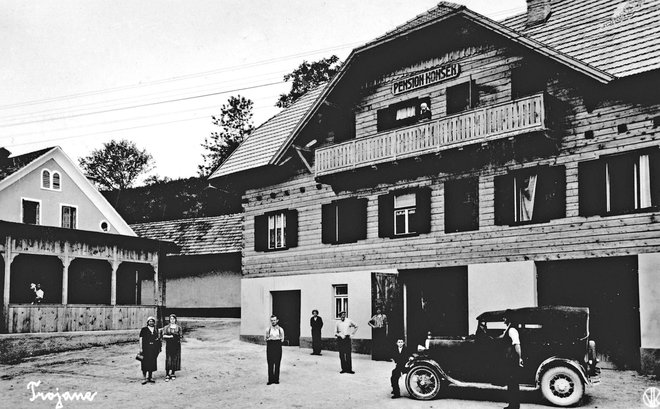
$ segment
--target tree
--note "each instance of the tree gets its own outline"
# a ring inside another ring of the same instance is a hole
[[[221,105],[221,112],[218,117],[212,116],[213,124],[219,126],[220,130],[211,133],[210,137],[206,138],[202,146],[206,152],[202,154],[203,159],[203,163],[198,166],[198,174],[203,177],[210,175],[212,171],[228,158],[229,156],[252,131],[254,127],[252,120],[254,102],[248,99],[239,95],[229,97],[227,104]]]
[[[94,150],[90,155],[79,159],[79,164],[87,176],[94,181],[101,189],[110,190],[115,189],[120,191],[132,186],[140,175],[147,173],[154,167],[152,156],[144,150],[140,150],[135,143],[127,140],[116,141],[116,139],[103,144],[103,148]]]
[[[305,61],[297,68],[292,72],[284,76],[284,82],[292,81],[291,89],[288,94],[281,94],[276,104],[277,107],[284,108],[288,107],[292,104],[309,90],[324,82],[330,81],[339,71],[341,67],[341,63],[336,55],[332,55],[331,57],[322,59],[318,61],[309,63]]]

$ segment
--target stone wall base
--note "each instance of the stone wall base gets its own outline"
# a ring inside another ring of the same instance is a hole
[[[640,360],[641,365],[640,372],[644,374],[653,374],[660,377],[660,349],[654,348],[640,348]]]
[[[139,330],[88,331],[38,333],[4,334],[0,335],[0,363],[14,363],[29,357],[65,351],[88,348],[94,346],[101,346],[110,344],[132,342],[136,344],[136,351],[139,337]]]

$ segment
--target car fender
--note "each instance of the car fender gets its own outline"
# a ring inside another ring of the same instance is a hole
[[[535,379],[536,384],[540,386],[541,377],[544,372],[548,369],[557,366],[565,366],[569,367],[577,372],[580,377],[585,384],[590,384],[589,378],[585,372],[584,368],[580,365],[577,361],[563,358],[555,357],[551,357],[542,362],[539,366],[536,372]]]
[[[436,370],[439,374],[444,380],[451,380],[436,361],[430,358],[422,357],[418,357],[408,361],[405,366],[405,373],[407,373],[415,366],[428,366]]]

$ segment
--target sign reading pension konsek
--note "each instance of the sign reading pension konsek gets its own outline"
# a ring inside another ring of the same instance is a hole
[[[453,63],[434,68],[394,82],[392,86],[392,93],[395,95],[444,81],[458,77],[460,73],[460,65],[457,63]]]

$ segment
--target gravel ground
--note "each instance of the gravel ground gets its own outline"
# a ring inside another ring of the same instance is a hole
[[[401,379],[403,398],[395,400],[390,399],[389,377],[393,363],[371,361],[368,356],[353,354],[354,375],[341,374],[337,352],[326,352],[321,356],[309,356],[310,350],[291,347],[284,348],[279,385],[266,386],[265,346],[238,341],[239,320],[200,320],[187,320],[188,331],[183,344],[182,369],[175,381],[164,382],[164,353],[159,356],[156,384],[141,385],[139,363],[134,359],[138,343],[106,346],[35,357],[13,365],[0,365],[1,408],[57,408],[57,396],[45,400],[39,397],[32,401],[33,393],[27,388],[30,382],[41,382],[34,389],[35,393],[97,392],[92,401],[62,401],[62,408],[117,409],[157,407],[168,408],[344,408],[504,408],[504,391],[468,388],[450,388],[449,396],[439,400],[425,402],[409,400]],[[646,408],[641,399],[644,391],[651,386],[660,387],[660,382],[631,371],[603,370],[601,384],[587,389],[587,395],[581,406],[585,408]],[[523,408],[548,408],[536,392],[526,392],[523,396]]]

